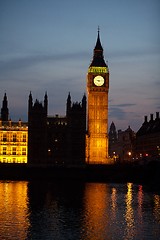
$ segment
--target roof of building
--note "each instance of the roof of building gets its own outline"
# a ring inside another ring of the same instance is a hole
[[[0,129],[3,130],[11,130],[9,129],[14,130],[21,130],[27,128],[28,128],[28,122],[22,122],[20,119],[18,122],[14,122],[10,120],[8,121],[0,121]]]
[[[160,131],[160,122],[159,113],[156,113],[156,117],[157,118],[153,119],[153,114],[151,114],[151,118],[148,122],[147,119],[146,115],[145,117],[145,121],[144,122],[138,131],[136,135],[139,136],[148,134],[159,133]]]

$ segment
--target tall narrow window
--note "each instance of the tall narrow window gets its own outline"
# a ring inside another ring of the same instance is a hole
[[[13,147],[12,150],[12,155],[16,155],[16,147]]]
[[[7,153],[7,148],[5,147],[3,147],[3,155],[6,155]]]
[[[3,135],[3,141],[6,142],[7,140],[7,134],[5,132]]]
[[[26,155],[26,148],[23,147],[22,150],[22,155]]]
[[[23,134],[23,142],[26,142],[26,134]]]
[[[14,132],[13,137],[13,142],[16,142],[17,140],[17,136]]]

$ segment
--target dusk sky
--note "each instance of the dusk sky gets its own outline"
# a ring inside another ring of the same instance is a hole
[[[125,130],[130,125],[133,130],[137,131],[141,125],[145,115],[155,114],[160,111],[160,31],[159,27],[160,19],[160,0],[84,0],[78,1],[74,0],[0,0],[0,109],[5,91],[8,97],[10,117],[13,121],[18,121],[19,117],[23,121],[27,121],[28,100],[29,92],[31,91],[34,99],[43,100],[46,90],[49,98],[49,115],[65,115],[66,99],[69,91],[71,93],[72,101],[81,101],[83,95],[86,90],[86,76],[88,68],[93,56],[93,51],[97,37],[97,29],[100,25],[100,37],[104,52],[105,60],[108,61],[110,72],[109,107],[109,125],[113,120],[117,129]]]

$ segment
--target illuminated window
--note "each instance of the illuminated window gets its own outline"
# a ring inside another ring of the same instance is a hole
[[[3,147],[3,155],[6,155],[7,149],[6,147]]]
[[[22,155],[26,155],[26,148],[22,148]]]
[[[13,147],[12,150],[12,155],[16,155],[16,147]]]
[[[7,141],[7,134],[5,132],[3,135],[3,141]]]
[[[16,142],[17,140],[17,135],[15,134],[13,134],[13,142]]]
[[[26,142],[26,134],[23,134],[23,142]]]

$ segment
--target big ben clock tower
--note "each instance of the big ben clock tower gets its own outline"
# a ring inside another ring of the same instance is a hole
[[[98,30],[98,35],[96,44],[94,50],[93,59],[88,69],[87,80],[88,105],[88,115],[87,113],[88,123],[87,143],[86,150],[86,159],[87,163],[92,164],[108,164],[108,101],[109,79],[109,70],[107,65],[105,62],[103,55],[103,49],[100,41],[99,28]]]

